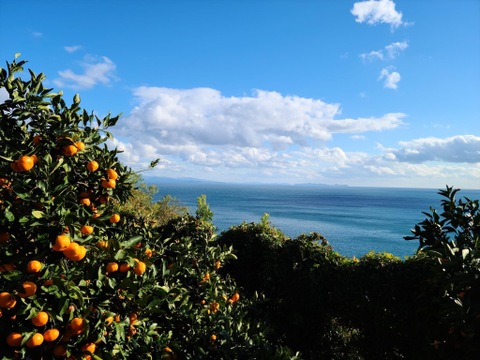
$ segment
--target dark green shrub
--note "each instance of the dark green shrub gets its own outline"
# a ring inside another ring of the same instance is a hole
[[[439,300],[441,317],[437,329],[430,340],[438,359],[448,359],[453,357],[457,359],[471,359],[480,357],[480,218],[479,201],[466,198],[457,200],[456,195],[459,190],[447,186],[446,190],[440,190],[439,194],[444,197],[441,204],[443,210],[439,215],[435,209],[431,208],[431,213],[423,213],[428,217],[412,229],[413,236],[406,237],[407,240],[419,240],[419,253],[424,254],[434,260],[437,265],[437,278],[444,294]]]

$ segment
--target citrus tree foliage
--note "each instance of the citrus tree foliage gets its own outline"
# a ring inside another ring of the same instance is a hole
[[[436,209],[431,208],[431,213],[424,212],[426,219],[415,226],[412,230],[413,235],[405,238],[409,240],[419,240],[419,254],[424,254],[435,260],[439,269],[437,279],[441,285],[444,295],[441,302],[442,319],[432,340],[434,346],[445,359],[454,357],[468,359],[480,356],[480,214],[479,201],[466,198],[460,199],[456,197],[459,190],[447,186],[446,190],[440,190],[439,194],[443,197],[441,204],[442,210],[439,214]]]
[[[80,108],[80,96],[74,96],[72,104],[67,104],[60,93],[55,93],[43,86],[44,75],[29,70],[29,80],[21,80],[24,62],[15,60],[0,70],[0,91],[6,91],[8,97],[0,106],[0,358],[41,358],[164,359],[239,358],[240,354],[271,353],[268,343],[263,341],[262,324],[246,319],[251,304],[228,278],[219,276],[218,271],[232,255],[227,247],[216,246],[213,224],[187,215],[176,217],[165,225],[157,227],[158,223],[139,217],[130,209],[118,210],[131,194],[136,177],[117,160],[118,151],[109,149],[104,142],[111,136],[107,131],[119,118],[108,116],[101,118]]]

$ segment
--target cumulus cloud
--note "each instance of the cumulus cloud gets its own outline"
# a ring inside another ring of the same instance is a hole
[[[70,69],[59,71],[60,77],[53,80],[57,86],[71,88],[76,90],[81,89],[88,89],[93,87],[98,84],[109,85],[115,78],[115,72],[116,66],[114,62],[107,57],[104,56],[100,57],[86,56],[81,63],[82,73],[76,73]]]
[[[360,58],[365,61],[384,60],[392,60],[396,58],[401,52],[408,48],[408,41],[403,41],[401,42],[395,42],[385,46],[383,49],[377,50],[372,51],[368,53],[364,53],[360,54]]]
[[[147,162],[158,157],[167,160],[164,164],[165,169],[177,171],[180,166],[201,168],[202,172],[214,169],[228,169],[224,173],[232,174],[235,169],[251,169],[259,174],[289,174],[293,176],[307,176],[304,172],[306,168],[314,169],[320,166],[346,166],[359,156],[347,155],[340,147],[328,148],[327,143],[337,134],[361,135],[368,132],[376,132],[394,129],[402,125],[403,113],[388,113],[379,117],[341,118],[340,105],[327,103],[322,100],[283,95],[277,92],[255,90],[251,96],[231,97],[223,96],[219,91],[210,88],[176,89],[153,87],[140,87],[134,90],[137,104],[130,114],[120,120],[115,129],[115,135],[123,140],[117,145],[128,151],[128,158],[123,159],[130,165]]]
[[[329,104],[317,99],[312,99],[293,96],[284,96],[277,92],[256,90],[252,96],[234,97],[225,97],[219,91],[209,88],[198,88],[185,90],[153,87],[138,87],[134,93],[138,100],[138,104],[123,123],[121,129],[125,135],[134,131],[148,135],[155,134],[156,138],[175,144],[191,143],[215,146],[230,145],[241,147],[258,147],[268,143],[281,147],[294,144],[304,146],[311,142],[326,142],[336,133],[359,133],[392,129],[400,125],[405,114],[395,113],[387,114],[379,118],[335,119],[340,113],[340,106],[336,104]]]
[[[402,19],[403,15],[395,9],[396,6],[394,2],[390,0],[370,0],[366,1],[356,2],[350,12],[356,17],[355,21],[359,23],[366,23],[370,25],[375,25],[378,23],[382,23],[389,24],[392,28],[396,28],[404,24]]]
[[[396,160],[401,162],[420,163],[431,161],[439,161],[457,163],[480,163],[480,137],[472,135],[458,135],[443,139],[432,137],[412,140],[404,142],[400,142],[401,148],[393,150],[390,153],[394,155]]]
[[[75,45],[71,46],[64,46],[65,51],[69,53],[73,53],[81,49],[82,47],[79,45]]]
[[[395,72],[393,67],[388,67],[382,69],[378,79],[379,81],[382,80],[384,81],[384,87],[386,88],[393,89],[397,89],[398,87],[398,83],[401,79],[401,78],[400,74],[396,71]]]

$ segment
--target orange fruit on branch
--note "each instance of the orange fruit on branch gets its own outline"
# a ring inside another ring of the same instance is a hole
[[[83,225],[85,226],[82,226],[81,230],[80,230],[82,234],[87,235],[89,235],[93,233],[94,232],[94,228],[93,227],[88,225]]]
[[[121,218],[119,214],[113,214],[109,219],[110,222],[113,223],[117,223],[119,222]]]
[[[91,172],[96,172],[94,171],[98,170],[99,166],[98,162],[93,160],[93,161],[88,162],[87,165],[87,170]]]
[[[106,180],[107,179],[103,179],[101,183],[102,187],[106,189],[112,189],[116,187],[116,180],[112,179]]]
[[[119,266],[118,263],[114,262],[109,262],[106,266],[106,271],[107,273],[111,273],[115,272],[119,270]]]
[[[85,319],[78,317],[77,317],[73,319],[72,320],[69,325],[70,329],[71,329],[74,331],[79,331],[83,332],[85,327],[86,323]]]
[[[114,169],[110,168],[107,171],[107,175],[108,179],[117,180],[118,178],[118,174]]]
[[[134,269],[134,273],[139,276],[146,272],[146,264],[144,262],[140,261],[138,261],[135,266]]]
[[[4,264],[0,265],[0,273],[5,272],[7,272],[12,271],[15,267],[15,265],[10,263],[6,263],[8,264]]]
[[[84,198],[80,198],[79,203],[86,206],[90,206],[91,205],[91,201],[90,198],[86,197],[82,197]]]
[[[92,355],[95,352],[96,348],[96,344],[91,342],[89,343],[85,343],[87,344],[82,345],[81,350],[85,352],[90,352]]]
[[[18,294],[21,298],[25,298],[33,296],[36,292],[37,291],[37,287],[36,284],[30,281],[25,281],[22,285],[24,292],[19,292]]]
[[[43,311],[40,311],[36,316],[31,319],[31,320],[33,324],[34,325],[38,327],[44,326],[48,321],[49,319],[49,317],[47,313]]]
[[[86,249],[85,247],[74,242],[71,242],[69,246],[66,250],[63,251],[63,254],[70,260],[75,261],[79,261],[83,259],[85,257],[86,253]]]
[[[28,171],[32,169],[35,163],[34,158],[31,156],[23,155],[25,156],[22,156],[16,161],[19,171]]]
[[[56,237],[55,243],[53,246],[53,250],[58,251],[62,251],[66,250],[69,246],[71,242],[69,237],[66,235],[63,234]]]
[[[84,150],[86,146],[84,145],[86,144],[81,141],[77,141],[75,144],[76,148],[77,146],[78,151],[82,151]]]
[[[53,348],[52,352],[55,357],[62,357],[66,355],[66,351],[67,351],[65,346],[63,345],[57,345]]]
[[[42,137],[38,134],[37,134],[33,137],[32,141],[34,144],[34,145],[38,146],[41,142],[42,141]]]
[[[11,332],[7,337],[6,341],[8,345],[12,347],[16,347],[20,346],[23,339],[23,335],[17,332]]]
[[[44,340],[47,342],[52,342],[56,340],[59,337],[60,333],[58,329],[54,328],[52,329],[50,329],[44,332],[43,337],[44,335]]]
[[[28,262],[27,267],[27,273],[36,273],[40,272],[42,268],[42,264],[40,261],[36,260],[32,260]]]
[[[10,309],[16,306],[16,300],[14,296],[8,292],[3,292],[1,293],[0,294],[0,307]]]
[[[43,335],[39,333],[35,333],[34,335],[30,337],[30,339],[26,342],[26,346],[31,348],[34,347],[40,346],[43,343],[44,339]]]
[[[68,157],[74,156],[78,151],[78,147],[72,144],[70,145],[66,145],[62,147],[62,154]]]

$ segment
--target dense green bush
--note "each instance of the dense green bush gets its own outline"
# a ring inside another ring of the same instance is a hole
[[[221,234],[219,243],[233,247],[238,260],[229,264],[224,270],[233,276],[238,285],[250,293],[257,291],[263,293],[266,299],[258,308],[258,315],[271,325],[273,339],[279,339],[294,351],[300,351],[305,359],[442,359],[435,339],[439,331],[438,327],[445,315],[442,301],[444,292],[443,276],[435,261],[422,254],[403,260],[386,253],[370,253],[359,259],[348,259],[335,252],[324,238],[318,234],[302,235],[295,239],[289,239],[276,229],[272,228],[264,218],[259,224],[244,224],[236,226]]]

